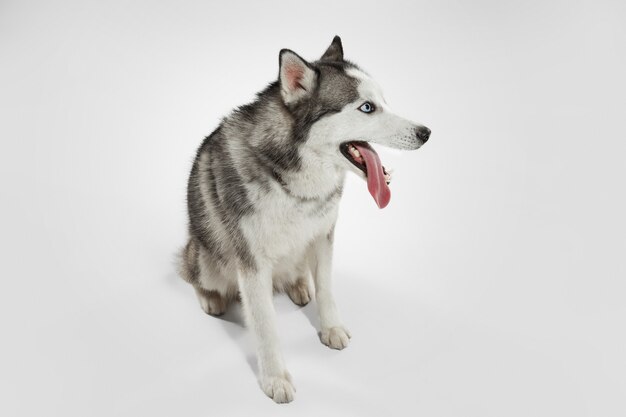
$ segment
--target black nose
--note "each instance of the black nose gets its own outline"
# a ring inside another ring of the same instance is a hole
[[[424,142],[424,143],[428,141],[429,137],[430,137],[431,131],[430,129],[424,126],[421,126],[416,128],[416,136]]]

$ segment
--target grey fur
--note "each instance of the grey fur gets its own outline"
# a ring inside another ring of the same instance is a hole
[[[325,52],[321,58],[321,60],[332,61],[343,61],[344,57],[342,44],[339,36],[335,36],[331,44]]]
[[[309,215],[316,216],[323,216],[327,214],[332,208],[336,203],[342,195],[343,191],[343,186],[338,187],[324,198],[320,199],[316,199],[314,207],[310,210]]]
[[[181,264],[181,274],[184,279],[188,282],[195,285],[198,283],[200,273],[198,261],[199,253],[199,245],[196,239],[191,238],[188,242],[183,251],[183,258]]]
[[[285,291],[296,304],[305,306],[311,299],[309,280],[314,282],[320,321],[320,341],[333,349],[344,349],[348,344],[350,333],[342,324],[331,289],[332,251],[335,227],[347,169],[351,169],[363,178],[367,178],[366,168],[353,142],[371,141],[403,149],[415,149],[428,139],[431,131],[389,112],[378,86],[353,64],[344,60],[341,40],[336,36],[320,60],[310,63],[288,49],[279,52],[279,78],[256,96],[256,100],[233,111],[204,141],[197,152],[189,179],[187,193],[190,238],[181,255],[181,276],[193,285],[202,309],[209,315],[221,315],[235,298],[241,299],[246,320],[257,340],[261,389],[277,403],[292,401],[294,389],[280,353],[272,303],[272,291]],[[381,110],[376,115],[362,109],[363,101],[378,102]],[[389,202],[378,203],[382,199],[370,191],[381,208]]]
[[[317,87],[309,99],[290,106],[285,105],[280,96],[280,84],[277,80],[258,94],[255,101],[239,108],[223,120],[219,127],[204,140],[197,153],[189,180],[187,194],[190,242],[182,260],[189,264],[183,270],[187,280],[193,283],[199,268],[194,263],[199,261],[195,245],[206,251],[216,267],[223,267],[234,261],[241,267],[254,270],[257,261],[250,252],[248,243],[241,232],[238,222],[254,210],[256,200],[249,191],[256,185],[267,191],[275,184],[279,184],[286,194],[293,198],[300,199],[303,204],[310,203],[309,199],[293,195],[285,178],[286,173],[299,171],[301,163],[300,147],[306,141],[310,127],[326,116],[340,111],[345,105],[357,99],[358,95],[357,89],[359,81],[347,75],[345,70],[356,65],[338,59],[336,39],[321,60],[307,64],[317,73]],[[342,195],[340,188],[329,195],[314,199],[310,215],[320,215],[324,213],[330,200],[335,201]]]
[[[330,230],[327,234],[326,237],[327,239],[331,244],[334,243],[334,234],[336,225],[333,225]]]

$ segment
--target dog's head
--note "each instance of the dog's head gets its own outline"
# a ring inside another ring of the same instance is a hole
[[[394,114],[385,101],[377,83],[355,65],[345,60],[341,40],[337,35],[319,61],[309,63],[291,50],[283,49],[280,53],[279,83],[282,99],[294,117],[299,138],[318,152],[322,152],[339,166],[349,169],[367,180],[369,190],[380,208],[386,207],[390,198],[389,186],[390,176],[382,165],[377,154],[369,144],[374,143],[393,148],[407,150],[417,149],[429,139],[430,131],[427,127],[410,121]]]

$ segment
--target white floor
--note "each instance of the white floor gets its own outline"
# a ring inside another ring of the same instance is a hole
[[[0,257],[0,416],[259,416],[263,415],[368,416],[626,416],[626,293],[625,104],[625,6],[618,2],[481,2],[471,5],[361,2],[343,6],[321,1],[308,8],[289,4],[232,3],[217,7],[204,2],[89,3],[3,2],[0,10],[0,74],[0,208]],[[185,182],[195,149],[229,109],[245,102],[277,74],[278,50],[288,46],[311,60],[321,54],[336,32],[343,37],[345,53],[378,79],[395,111],[430,126],[433,138],[418,152],[402,155],[381,150],[382,162],[395,168],[390,207],[378,211],[361,180],[349,177],[337,231],[334,274],[339,307],[354,336],[347,350],[334,352],[318,342],[315,304],[298,309],[283,294],[275,299],[285,359],[298,387],[294,403],[277,406],[257,387],[253,340],[243,327],[237,305],[221,320],[203,314],[190,287],[175,275],[174,254],[185,241]]]

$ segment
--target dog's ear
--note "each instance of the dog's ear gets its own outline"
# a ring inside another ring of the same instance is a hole
[[[316,86],[317,82],[317,72],[309,63],[292,51],[287,49],[280,50],[279,63],[280,68],[279,73],[279,80],[283,99],[286,104],[291,104],[311,94]]]
[[[343,49],[341,39],[339,36],[335,36],[331,44],[322,56],[320,60],[333,61],[343,61]]]

